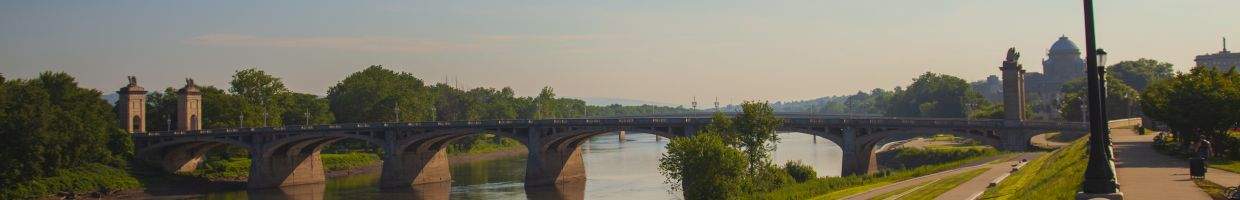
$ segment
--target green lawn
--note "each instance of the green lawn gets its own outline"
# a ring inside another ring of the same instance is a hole
[[[980,175],[991,168],[981,168],[958,174],[945,178],[939,180],[922,186],[918,189],[898,199],[905,200],[931,200],[956,187]]]
[[[1212,199],[1221,200],[1227,200],[1226,196],[1224,193],[1226,188],[1213,182],[1207,180],[1201,179],[1193,179],[1193,182],[1201,189],[1209,195]]]
[[[1209,167],[1231,172],[1236,173],[1240,173],[1240,161],[1234,160],[1213,160],[1208,163]]]
[[[210,180],[216,181],[225,180],[245,180],[249,174],[250,164],[251,160],[248,158],[229,158],[231,159],[211,160],[206,162],[196,170],[182,175],[204,178]],[[380,160],[377,154],[369,153],[363,153],[351,152],[353,153],[331,154],[320,154],[324,169],[328,171],[333,171],[353,169],[377,164]]]
[[[1086,146],[1087,138],[1082,138],[1063,148],[1054,151],[1031,161],[1018,171],[1012,174],[997,186],[989,189],[984,193],[981,199],[1027,199],[1031,197],[1036,197],[1044,199],[1074,199],[1081,185],[1087,161]]]
[[[898,195],[903,194],[910,191],[911,190],[917,189],[922,185],[914,185],[912,186],[906,187],[891,191],[875,197],[870,199],[880,200],[884,200],[892,197]],[[928,183],[933,183],[938,181],[940,180],[935,180]]]

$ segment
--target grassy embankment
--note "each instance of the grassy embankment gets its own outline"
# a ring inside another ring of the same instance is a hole
[[[926,200],[933,199],[980,175],[991,168],[980,168],[941,179],[929,182],[924,184],[906,187],[898,190],[892,191],[871,199],[886,199],[898,195],[903,195],[895,199],[906,200]]]
[[[1033,197],[1044,199],[1073,199],[1081,185],[1087,161],[1087,138],[1082,138],[1065,147],[1039,157],[1029,162],[1017,172],[1013,173],[996,186],[988,189],[979,199],[1027,199]]]
[[[43,197],[53,194],[105,194],[121,190],[140,188],[141,186],[138,180],[124,170],[100,164],[89,164],[74,168],[61,170],[53,176],[41,178],[26,182],[0,188],[0,199],[31,199]]]
[[[747,198],[752,199],[837,199],[862,192],[888,184],[934,173],[957,168],[969,163],[974,163],[986,158],[1001,154],[996,150],[990,148],[983,150],[961,150],[957,148],[944,148],[945,150],[936,150],[932,148],[926,151],[948,154],[955,154],[962,151],[977,153],[957,160],[942,163],[926,165],[913,168],[884,171],[866,175],[854,175],[839,177],[827,177],[812,179],[801,183],[791,184],[766,193],[755,194]],[[935,153],[923,153],[929,155]]]
[[[208,180],[216,181],[223,180],[244,180],[249,174],[250,162],[250,158],[229,158],[231,159],[212,160],[207,162],[201,167],[193,172],[183,174],[188,176],[204,178]],[[376,165],[380,160],[377,154],[369,153],[343,153],[341,154],[321,154],[320,157],[323,163],[323,168],[328,171],[334,171],[354,169],[367,166]]]
[[[482,135],[481,137],[473,140],[469,143],[464,145],[452,145],[448,150],[448,154],[452,156],[471,155],[477,155],[523,148],[525,147],[518,141],[510,138],[498,137],[491,135]]]

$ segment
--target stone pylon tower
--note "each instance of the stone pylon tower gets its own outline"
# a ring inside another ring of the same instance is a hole
[[[137,85],[136,76],[128,76],[129,82],[127,86],[121,88],[117,91],[119,98],[116,104],[119,110],[119,121],[126,131],[132,133],[139,133],[146,132],[146,92],[143,87]]]
[[[1004,106],[1004,119],[1010,121],[1024,121],[1025,93],[1025,86],[1024,77],[1025,71],[1018,61],[1020,54],[1014,48],[1010,48],[1007,53],[1007,57],[1002,63],[1000,69],[1002,72],[1003,98]]]
[[[177,131],[186,131],[201,130],[202,123],[201,98],[200,90],[198,88],[194,83],[192,79],[186,79],[186,85],[182,88],[178,90],[179,97],[177,107]]]

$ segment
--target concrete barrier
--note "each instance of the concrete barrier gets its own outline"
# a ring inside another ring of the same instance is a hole
[[[1119,128],[1127,127],[1140,126],[1142,125],[1142,119],[1140,118],[1129,118],[1125,119],[1120,119],[1112,120],[1108,121],[1108,128],[1112,129]]]

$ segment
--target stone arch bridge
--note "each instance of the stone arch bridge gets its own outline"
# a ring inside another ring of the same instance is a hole
[[[169,172],[191,172],[203,161],[205,152],[215,147],[234,146],[248,149],[252,158],[248,188],[268,188],[326,182],[319,153],[323,147],[346,138],[365,141],[384,150],[380,185],[384,188],[406,188],[415,185],[451,181],[446,148],[453,140],[474,134],[489,133],[518,140],[529,149],[525,180],[527,186],[545,186],[585,179],[586,174],[580,148],[591,136],[620,131],[648,133],[670,138],[689,136],[712,121],[709,115],[700,115],[599,118],[395,123],[370,123],[223,129],[137,133],[133,135],[139,159],[157,164]],[[943,133],[971,139],[1003,150],[1018,151],[1029,149],[1032,135],[1047,132],[1083,132],[1087,130],[1085,123],[923,118],[855,117],[825,115],[777,114],[784,122],[779,131],[807,133],[830,140],[843,149],[842,169],[844,174],[860,174],[877,171],[873,148],[886,142]]]

